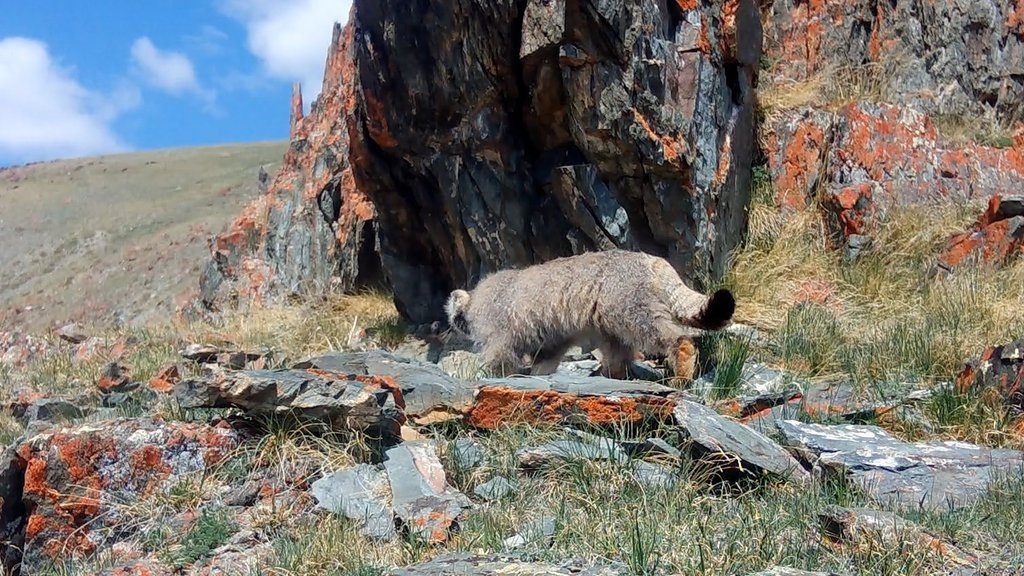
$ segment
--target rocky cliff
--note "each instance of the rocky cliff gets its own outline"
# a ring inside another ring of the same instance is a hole
[[[371,277],[379,263],[404,317],[416,324],[439,320],[444,299],[452,288],[472,285],[488,272],[588,250],[620,246],[665,255],[685,278],[700,285],[721,272],[744,227],[754,146],[754,89],[761,52],[761,23],[754,0],[664,1],[503,0],[492,2],[355,1],[346,29],[337,28],[327,60],[323,92],[305,118],[294,104],[292,144],[283,166],[262,197],[212,246],[214,258],[202,277],[203,301],[210,309],[236,297],[354,287]]]

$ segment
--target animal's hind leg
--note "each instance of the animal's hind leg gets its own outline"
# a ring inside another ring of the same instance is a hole
[[[628,365],[633,356],[633,351],[618,339],[613,337],[607,337],[602,339],[599,349],[601,356],[601,367],[598,373],[604,377],[623,380],[628,378]]]
[[[692,382],[695,376],[697,359],[697,348],[692,338],[686,335],[682,328],[678,324],[666,319],[662,319],[655,324],[658,336],[658,347],[663,350],[669,367],[673,373],[672,383],[678,387],[682,387]]]
[[[571,343],[567,341],[558,341],[553,343],[544,345],[534,356],[530,372],[531,375],[547,375],[556,371],[565,353],[569,348]]]
[[[494,376],[502,377],[515,374],[522,374],[524,371],[522,365],[522,357],[518,355],[511,345],[504,341],[500,341],[486,344],[481,352],[481,362],[486,372]]]

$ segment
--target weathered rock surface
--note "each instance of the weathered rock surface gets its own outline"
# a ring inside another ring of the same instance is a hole
[[[404,417],[400,405],[396,403],[396,388],[393,382],[383,377],[354,375],[350,376],[338,376],[331,373],[292,369],[252,371],[223,371],[200,377],[182,380],[174,386],[173,395],[182,408],[240,408],[253,415],[291,414],[305,418],[320,420],[340,429],[373,431],[397,438]]]
[[[828,572],[807,571],[788,567],[783,567],[774,567],[766,570],[748,574],[747,576],[840,576],[839,574]]]
[[[877,426],[805,424],[794,420],[784,420],[776,424],[786,443],[811,458],[816,474],[843,474],[878,502],[913,508],[920,506],[932,510],[955,509],[970,505],[984,494],[991,479],[998,473],[1018,473],[1024,462],[1024,453],[1015,450],[987,448],[955,441],[907,443],[899,440]]]
[[[974,553],[960,548],[928,533],[921,527],[900,517],[893,513],[861,508],[830,507],[819,514],[823,534],[831,541],[861,549],[869,548],[898,549],[912,543],[915,549],[937,553],[949,561],[961,566],[977,566],[979,559]]]
[[[744,425],[722,416],[709,407],[686,400],[680,400],[674,411],[675,422],[681,427],[684,438],[691,446],[695,456],[709,462],[713,467],[714,475],[726,478],[742,474],[757,473],[772,473],[798,483],[806,483],[811,479],[800,463],[781,447],[763,435]]]
[[[503,477],[498,476],[475,487],[473,491],[474,495],[484,500],[499,500],[514,490],[514,487],[510,481]]]
[[[581,560],[571,559],[560,563],[530,562],[511,555],[456,553],[438,556],[427,562],[410,566],[393,569],[386,573],[389,576],[528,576],[624,576],[630,572],[624,565],[597,565]]]
[[[753,91],[761,50],[761,21],[754,0],[691,2],[499,2],[467,11],[445,3],[415,6],[396,0],[355,3],[345,30],[336,29],[325,70],[324,91],[305,118],[293,113],[292,146],[268,191],[211,245],[214,258],[202,276],[202,300],[207,306],[275,291],[317,291],[354,286],[375,270],[373,229],[382,267],[402,315],[417,325],[443,319],[443,301],[452,288],[472,286],[485,273],[591,249],[618,246],[664,254],[688,281],[723,272],[726,253],[740,241],[753,155]]]
[[[873,223],[879,215],[894,204],[906,205],[944,199],[955,201],[982,200],[1024,187],[1024,153],[1015,148],[993,148],[970,143],[958,148],[945,144],[931,119],[926,114],[901,105],[854,102],[833,113],[809,107],[783,112],[773,126],[769,126],[766,155],[775,180],[776,200],[782,207],[795,208],[810,205],[820,188],[823,214],[833,244],[841,248],[853,235],[870,236]]]
[[[346,517],[356,522],[363,534],[373,539],[384,541],[390,540],[396,535],[394,512],[391,506],[391,490],[387,475],[378,467],[365,464],[361,464],[352,468],[337,471],[314,482],[311,486],[311,490],[320,508]]]
[[[519,466],[525,469],[537,469],[561,462],[575,460],[603,460],[620,463],[628,461],[628,456],[612,439],[598,437],[591,439],[576,439],[560,440],[534,447],[525,447],[516,451],[515,456]]]
[[[400,394],[399,405],[409,419],[418,424],[427,424],[461,417],[473,404],[476,390],[474,386],[453,378],[433,364],[409,359],[382,351],[374,350],[369,352],[332,353],[309,359],[296,364],[293,368],[333,374],[384,378],[395,385]]]
[[[765,32],[765,52],[775,79],[805,80],[815,73],[837,67],[855,67],[870,63],[869,71],[883,95],[929,113],[960,115],[966,113],[983,114],[989,107],[1005,118],[1019,113],[1020,102],[1024,101],[1024,18],[1019,3],[1000,0],[939,0],[922,4],[913,2],[807,2],[800,0],[775,0],[766,4],[768,8]]]
[[[464,510],[473,505],[468,498],[448,484],[444,470],[432,442],[404,443],[387,450],[384,463],[391,489],[395,514],[409,533],[429,543],[444,542],[448,537],[449,531],[457,527],[457,522]]]
[[[946,270],[951,270],[958,266],[971,262],[979,262],[991,264],[1005,264],[1024,251],[1024,196],[1008,196],[996,195],[989,199],[988,207],[971,229],[950,239],[939,259],[939,266]]]
[[[58,429],[35,437],[18,446],[17,453],[24,467],[23,501],[27,514],[23,571],[35,571],[45,560],[77,558],[124,537],[123,531],[132,529],[130,525],[121,526],[122,517],[121,506],[163,489],[183,477],[200,473],[223,459],[238,443],[238,436],[228,426],[141,420],[117,420],[108,422]]]
[[[961,394],[973,391],[994,393],[1017,411],[1018,415],[1024,415],[1024,340],[1018,340],[1004,345],[987,347],[980,356],[967,362],[955,381],[955,391]]]
[[[472,426],[484,429],[492,429],[504,423],[525,422],[557,422],[569,424],[587,423],[597,425],[620,423],[640,424],[649,423],[653,425],[670,421],[674,402],[671,397],[678,394],[678,390],[653,383],[633,382],[595,377],[583,377],[557,373],[543,378],[490,378],[481,380],[475,403],[465,419]]]

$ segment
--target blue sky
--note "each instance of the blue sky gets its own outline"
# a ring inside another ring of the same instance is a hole
[[[36,161],[134,150],[281,139],[287,138],[291,82],[302,81],[306,110],[320,90],[323,67],[334,21],[346,23],[352,0],[111,0],[96,2],[67,0],[51,2],[6,2],[0,24],[0,166]]]

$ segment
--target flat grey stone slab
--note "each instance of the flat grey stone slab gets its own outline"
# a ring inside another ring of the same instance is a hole
[[[816,459],[814,465],[823,472],[845,474],[877,501],[912,507],[922,506],[936,511],[972,505],[984,493],[996,473],[1019,474],[1024,466],[1024,454],[1016,450],[988,448],[956,441],[908,443],[901,441],[877,426],[808,424],[793,420],[782,420],[776,424],[787,444],[798,448]]]
[[[391,540],[396,534],[394,518],[394,511],[391,506],[391,491],[387,475],[377,467],[366,464],[361,464],[352,468],[337,471],[314,482],[311,486],[311,492],[318,502],[316,507],[338,514],[355,521],[363,534],[373,539],[381,541]]]
[[[783,448],[767,437],[740,423],[722,416],[709,407],[686,400],[679,400],[673,414],[677,425],[681,427],[684,438],[692,442],[695,454],[699,458],[711,458],[720,462],[724,472],[770,472],[799,483],[809,483],[809,473]]]

